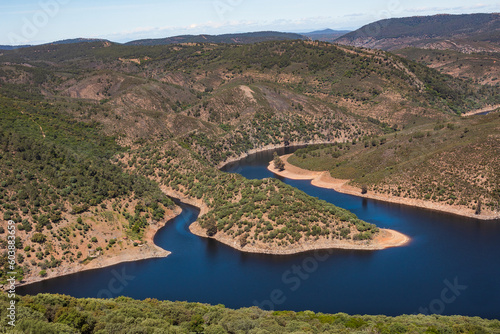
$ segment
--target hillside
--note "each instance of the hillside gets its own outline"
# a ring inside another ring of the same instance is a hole
[[[55,41],[47,44],[71,44],[86,43],[99,42],[103,42],[112,43],[109,41],[104,39],[86,38],[76,38],[72,39],[68,39]]]
[[[17,304],[17,314],[16,329],[22,332],[51,334],[72,333],[218,333],[341,333],[377,332],[382,333],[401,333],[405,332],[418,333],[500,333],[500,322],[496,320],[486,320],[478,317],[406,315],[395,317],[361,315],[351,316],[344,313],[334,314],[315,313],[310,311],[299,312],[285,311],[265,311],[256,307],[233,310],[220,305],[215,306],[197,303],[160,301],[153,299],[139,301],[124,297],[106,300],[100,299],[78,299],[61,295],[40,294],[36,296],[19,297]],[[9,328],[7,315],[8,301],[6,293],[1,293],[0,298],[0,313],[2,317],[1,323],[3,328]]]
[[[232,44],[246,44],[263,42],[268,41],[293,40],[302,40],[306,38],[303,35],[291,33],[286,33],[270,31],[265,31],[263,32],[257,32],[233,34],[211,35],[184,35],[158,39],[151,39],[135,40],[124,44],[129,45],[141,45],[145,46],[190,43],[213,43],[217,44],[221,43]]]
[[[430,67],[446,74],[466,80],[472,79],[476,84],[500,86],[500,66],[496,63],[500,61],[500,53],[477,53],[465,54],[457,51],[447,50],[435,50],[425,49],[408,48],[396,51],[397,54]]]
[[[147,234],[163,225],[159,223],[173,216],[174,202],[162,193],[156,184],[144,176],[126,174],[123,170],[112,163],[112,157],[125,151],[110,137],[103,137],[96,123],[82,123],[47,103],[36,106],[26,102],[0,97],[0,213],[2,217],[0,228],[0,249],[7,249],[7,220],[15,221],[17,227],[15,245],[18,250],[17,260],[19,280],[31,280],[77,271],[83,267],[93,267],[96,258],[111,259],[127,254],[138,259],[142,256],[136,253],[138,244],[148,243],[141,251],[143,257],[166,256],[166,252],[153,245]],[[0,265],[3,269],[7,264],[6,252],[0,253]],[[7,270],[0,270],[0,284],[4,284]]]
[[[492,113],[486,116],[473,116],[452,122],[431,124],[376,138],[368,138],[355,145],[338,145],[326,148],[314,147],[298,151],[287,161],[296,166],[313,170],[329,171],[333,178],[351,180],[350,184],[364,189],[364,193],[405,199],[407,203],[419,201],[452,207],[472,216],[500,217],[500,159],[500,139],[498,135],[500,128],[500,114]]]
[[[429,49],[448,49],[466,53],[487,51],[500,52],[500,13],[487,14],[442,15],[426,16],[419,16],[403,18],[394,18],[382,20],[366,25],[357,30],[343,36],[335,41],[340,44],[391,51],[411,47]]]
[[[414,62],[382,51],[372,51],[308,41],[279,41],[245,45],[209,44],[153,46],[118,45],[103,41],[70,44],[45,45],[4,52],[0,59],[0,100],[1,104],[0,169],[2,180],[0,213],[4,217],[2,228],[10,218],[17,223],[19,253],[25,279],[56,275],[76,266],[87,268],[94,263],[144,244],[151,246],[150,232],[163,224],[176,210],[165,194],[190,201],[204,210],[198,222],[199,233],[215,238],[236,241],[234,247],[242,250],[278,253],[292,252],[316,241],[337,245],[348,242],[351,247],[372,247],[379,230],[348,212],[313,198],[275,180],[256,182],[220,172],[216,167],[225,161],[236,158],[253,149],[297,143],[328,142],[358,142],[400,129],[456,120],[459,113],[491,104],[498,104],[500,98],[497,87],[479,85],[445,75]],[[1,233],[2,248],[6,247],[5,234]]]
[[[308,39],[305,35],[272,31],[263,31],[261,32],[240,33],[234,34],[210,35],[185,35],[175,36],[164,38],[135,40],[123,44],[127,45],[150,46],[159,45],[182,44],[188,43],[241,44],[245,44],[258,43],[268,41],[297,40],[304,40]],[[47,45],[70,44],[84,43],[103,42],[109,44],[120,44],[105,39],[87,38],[76,38],[70,39],[60,40],[43,44],[36,46]],[[0,45],[0,50],[12,50],[30,47],[35,45]],[[329,41],[333,41],[334,36],[338,37],[347,32],[326,31]]]

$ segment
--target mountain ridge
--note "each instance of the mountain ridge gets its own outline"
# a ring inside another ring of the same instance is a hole
[[[272,31],[261,31],[257,32],[242,33],[213,35],[206,34],[194,35],[182,35],[164,38],[135,40],[125,43],[125,45],[163,45],[187,43],[211,43],[244,44],[255,43],[273,40],[283,40],[306,39],[303,35],[293,33],[289,33]]]
[[[419,16],[385,19],[368,24],[335,40],[336,43],[347,45],[379,49],[391,51],[408,47],[439,49],[450,49],[465,52],[500,51],[500,13],[480,13],[478,14],[463,14],[459,15],[443,14],[428,16]]]

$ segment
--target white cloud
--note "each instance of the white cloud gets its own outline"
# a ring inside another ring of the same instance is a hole
[[[477,3],[477,4],[465,6],[447,7],[432,7],[428,6],[420,7],[409,8],[404,11],[410,13],[414,12],[423,13],[468,13],[471,11],[477,10],[484,9],[488,11],[491,10],[495,10],[494,6],[489,4],[485,4]],[[496,10],[500,9],[497,6]]]

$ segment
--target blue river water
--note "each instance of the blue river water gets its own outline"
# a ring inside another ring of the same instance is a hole
[[[124,295],[139,299],[151,298],[220,304],[235,308],[257,305],[268,310],[309,310],[328,313],[373,314],[397,315],[419,313],[477,316],[500,319],[500,221],[484,221],[399,205],[364,199],[312,186],[309,181],[281,180],[313,196],[323,199],[354,212],[358,217],[384,228],[391,228],[410,236],[412,240],[408,246],[377,251],[333,250],[286,256],[278,256],[242,253],[215,241],[198,237],[189,232],[188,227],[198,216],[197,208],[182,204],[183,212],[157,233],[154,243],[173,253],[166,258],[119,264],[114,266],[60,277],[18,288],[19,294],[58,293],[81,297],[95,297],[106,298]],[[225,171],[240,174],[248,178],[277,177],[265,168],[272,157],[272,151],[259,153],[225,167]],[[280,149],[279,154],[287,153],[290,149]]]

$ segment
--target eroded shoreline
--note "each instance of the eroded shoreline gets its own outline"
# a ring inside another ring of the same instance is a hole
[[[365,241],[339,240],[335,240],[323,238],[316,240],[309,240],[296,244],[290,245],[285,248],[279,248],[271,246],[265,247],[258,245],[247,244],[243,247],[240,246],[238,240],[223,234],[219,233],[212,237],[208,237],[205,230],[196,221],[189,226],[190,231],[197,236],[204,238],[212,238],[232,248],[242,252],[258,254],[279,255],[291,255],[311,251],[334,249],[361,250],[371,251],[403,246],[408,244],[411,240],[408,236],[396,231],[388,229],[380,229],[380,231],[373,240]]]
[[[498,105],[492,105],[479,109],[470,111],[462,114],[461,116],[463,117],[467,117],[476,115],[487,112],[494,112],[498,109],[500,108],[500,104]]]
[[[351,180],[333,179],[328,171],[312,171],[300,168],[289,163],[288,159],[292,154],[281,156],[281,158],[285,164],[285,168],[282,172],[274,168],[272,161],[268,164],[268,170],[280,176],[296,180],[311,180],[311,184],[320,188],[331,189],[341,193],[387,202],[399,204],[449,213],[465,217],[474,218],[482,220],[491,220],[500,219],[500,213],[483,214],[476,215],[474,210],[462,207],[458,207],[449,205],[430,202],[422,200],[402,198],[384,194],[369,193],[362,194],[361,189],[348,184]]]
[[[153,225],[149,225],[144,234],[144,243],[137,247],[125,249],[119,253],[111,257],[101,256],[94,259],[86,264],[77,263],[73,266],[69,267],[61,267],[49,272],[47,276],[43,277],[35,277],[37,276],[28,277],[15,285],[19,287],[54,278],[68,275],[90,270],[99,269],[122,263],[131,262],[156,258],[164,258],[172,253],[156,245],[153,240],[156,233],[170,221],[176,217],[181,213],[181,208],[177,206],[164,220]]]

